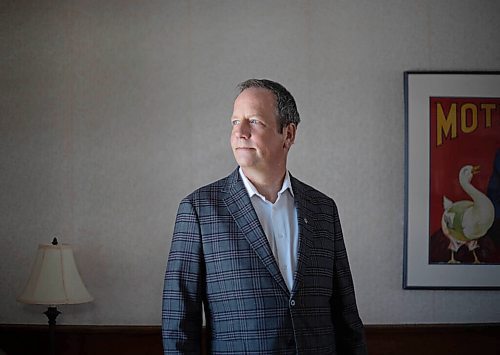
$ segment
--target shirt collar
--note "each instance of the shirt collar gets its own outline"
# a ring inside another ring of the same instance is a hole
[[[265,201],[267,201],[265,197],[258,192],[258,191],[248,178],[245,175],[241,167],[239,169],[239,173],[243,181],[245,187],[250,198],[251,198],[255,195],[256,195]],[[289,173],[287,169],[285,176],[282,187],[278,193],[278,197],[287,190],[289,190],[292,197],[294,196]]]

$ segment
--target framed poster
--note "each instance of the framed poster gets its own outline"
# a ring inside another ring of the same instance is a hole
[[[403,287],[407,289],[500,289],[500,72],[404,72],[405,103],[405,230]]]

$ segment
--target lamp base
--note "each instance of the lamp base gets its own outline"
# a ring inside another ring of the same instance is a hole
[[[43,313],[48,317],[49,331],[49,343],[50,355],[55,355],[55,331],[56,319],[59,314],[61,314],[61,312],[57,310],[57,307],[53,306],[49,306],[46,312]]]
[[[57,310],[57,307],[53,306],[49,306],[46,312],[44,312],[48,319],[48,324],[51,325],[55,325],[56,323],[56,319],[59,314],[61,314],[61,312]]]

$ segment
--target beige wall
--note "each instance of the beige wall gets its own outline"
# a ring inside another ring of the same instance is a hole
[[[487,1],[145,1],[0,1],[0,323],[45,323],[42,306],[25,306],[15,301],[27,281],[38,243],[48,243],[56,233],[63,242],[73,244],[80,271],[96,301],[88,305],[62,306],[61,324],[160,324],[163,273],[178,201],[193,189],[230,173],[235,166],[229,147],[229,121],[235,84],[250,77],[266,77],[282,82],[295,95],[303,121],[290,157],[290,172],[335,198],[339,205],[362,317],[368,324],[393,323],[489,322],[500,321],[499,291],[402,291],[404,211],[404,154],[403,70],[500,70],[500,1]]]

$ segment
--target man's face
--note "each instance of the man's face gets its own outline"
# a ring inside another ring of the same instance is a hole
[[[287,129],[283,129],[283,133],[278,133],[278,124],[276,114],[276,100],[274,95],[271,91],[261,88],[249,88],[242,91],[235,101],[231,121],[232,125],[231,144],[234,156],[238,164],[244,169],[251,169],[256,172],[265,173],[272,172],[285,167],[286,163],[286,157],[292,140],[287,133]]]

